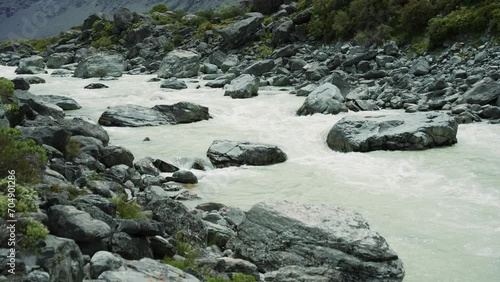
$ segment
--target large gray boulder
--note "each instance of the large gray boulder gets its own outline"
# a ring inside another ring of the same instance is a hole
[[[42,101],[50,104],[54,104],[64,110],[73,110],[80,109],[81,107],[74,99],[67,97],[63,96],[49,95],[38,95],[37,98],[38,98]]]
[[[95,253],[91,259],[90,264],[90,273],[92,279],[97,279],[103,272],[107,271],[111,271],[115,270],[119,268],[123,265],[123,261],[118,257],[106,251],[100,251]]]
[[[49,235],[44,239],[44,243],[40,252],[36,254],[36,264],[42,269],[50,273],[50,278],[49,282],[65,281],[66,282],[81,282],[84,278],[84,264],[82,254],[77,244],[72,239],[60,238],[53,235]],[[26,281],[34,281],[29,279]]]
[[[344,98],[339,88],[331,83],[324,83],[309,94],[305,101],[301,107],[297,112],[297,115],[301,116],[304,115],[311,115],[316,113],[329,114],[337,114],[343,112],[347,112],[348,110],[344,103]]]
[[[278,46],[282,44],[290,42],[293,38],[292,33],[294,29],[294,25],[292,20],[287,18],[286,20],[279,22],[277,26],[273,29],[272,34],[272,42],[274,46]]]
[[[49,229],[52,234],[63,237],[72,239],[78,242],[93,242],[98,241],[107,237],[110,235],[111,231],[110,227],[105,223],[101,221],[93,219],[88,213],[79,210],[72,206],[67,206],[57,205],[52,207],[48,210],[49,222]]]
[[[123,105],[110,107],[103,113],[99,119],[99,124],[107,126],[130,127],[155,126],[169,124],[191,123],[203,120],[207,120],[211,118],[208,108],[197,104],[186,102],[180,102],[172,105],[157,105],[152,108],[149,108],[136,105]]]
[[[254,96],[257,96],[259,88],[260,82],[259,78],[253,75],[247,74],[243,74],[235,79],[228,85],[224,86],[225,92],[224,96],[230,96],[234,99],[250,98]]]
[[[416,76],[420,76],[428,74],[430,71],[430,67],[428,61],[424,58],[420,58],[411,66],[410,71],[410,73],[415,75]]]
[[[30,57],[21,59],[19,62],[18,68],[14,71],[18,74],[35,74],[46,73],[45,69],[44,58],[40,56],[32,56]]]
[[[189,282],[199,282],[200,280],[188,273],[174,267],[149,258],[144,258],[138,261],[128,261],[124,260],[123,266],[120,269],[105,271],[98,277],[99,281],[116,282],[114,281],[127,282],[141,282],[164,281]]]
[[[244,45],[244,44],[257,38],[256,33],[262,28],[262,24],[264,17],[261,13],[250,13],[246,14],[246,18],[233,24],[228,27],[219,30],[219,32],[225,40],[225,44],[230,48],[235,48]]]
[[[345,152],[365,152],[377,150],[419,150],[442,146],[448,146],[457,143],[457,133],[458,125],[455,119],[444,113],[434,112],[425,113],[405,114],[390,116],[371,116],[367,117],[357,116],[348,116],[343,118],[332,127],[327,137],[327,143],[330,148],[336,151]]]
[[[47,67],[51,69],[58,69],[62,66],[66,64],[72,63],[74,58],[74,55],[69,53],[57,53],[50,55],[50,56],[47,62]]]
[[[336,280],[327,272],[323,274],[317,272],[316,275],[329,275],[323,281],[402,281],[404,276],[403,264],[396,254],[389,246],[384,238],[370,229],[369,225],[360,214],[331,206],[303,204],[287,201],[267,201],[255,205],[246,213],[246,218],[238,228],[237,236],[228,242],[227,247],[235,251],[236,256],[250,261],[258,266],[260,270],[267,272],[274,271],[287,266],[310,267],[319,267],[333,269],[341,273],[344,280]]]
[[[67,118],[59,122],[62,127],[66,130],[71,133],[72,136],[79,135],[96,138],[101,141],[105,147],[109,142],[109,136],[105,129],[99,125],[90,122],[79,118],[75,118],[69,119]]]
[[[118,165],[123,164],[129,167],[133,167],[133,163],[134,157],[132,153],[128,149],[118,146],[109,146],[102,149],[101,162],[109,168]]]
[[[113,16],[113,21],[114,19],[115,26],[122,30],[125,30],[132,25],[134,17],[133,14],[128,8],[123,7],[118,10],[118,12],[117,10]]]
[[[269,72],[273,69],[275,65],[274,60],[260,60],[251,64],[251,65],[244,69],[242,73],[246,74],[250,74],[256,76],[260,76],[267,72]]]
[[[190,51],[178,50],[174,50],[166,55],[163,60],[160,66],[158,73],[158,78],[169,78],[173,77],[180,78],[188,78],[197,76],[200,68],[200,55],[196,53]]]
[[[39,145],[43,144],[48,145],[55,148],[61,152],[64,152],[70,135],[67,130],[66,130],[60,126],[32,126],[28,127],[18,127],[19,131],[20,131],[23,138],[27,139],[31,139],[35,141]]]
[[[463,94],[462,101],[471,104],[478,104],[483,105],[488,104],[494,102],[498,99],[500,99],[500,82],[497,82],[489,78],[477,82],[466,92]]]
[[[78,65],[74,73],[74,76],[80,78],[104,77],[106,76],[117,77],[121,77],[123,72],[125,71],[125,62],[123,56],[119,54],[107,54],[101,53],[94,55],[90,56],[82,60]]]
[[[215,140],[207,151],[207,156],[215,167],[220,168],[232,166],[251,165],[256,166],[271,165],[287,161],[287,155],[279,148],[273,145],[261,144],[246,142],[240,142],[224,140]]]

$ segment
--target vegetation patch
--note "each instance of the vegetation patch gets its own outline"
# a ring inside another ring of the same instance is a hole
[[[134,201],[127,201],[124,196],[123,198],[114,198],[112,199],[114,203],[115,203],[117,208],[116,208],[118,216],[123,219],[141,219],[145,218],[144,214],[143,213],[142,207],[139,205]]]

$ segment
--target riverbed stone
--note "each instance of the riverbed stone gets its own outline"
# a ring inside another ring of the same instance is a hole
[[[255,166],[270,165],[287,161],[287,156],[281,149],[276,146],[272,145],[224,140],[215,140],[207,151],[207,156],[215,167],[220,168],[232,166],[251,165]]]
[[[112,54],[100,53],[88,57],[82,60],[78,65],[74,73],[74,76],[80,78],[89,78],[96,77],[98,78],[110,76],[111,77],[121,77],[123,72],[125,71],[125,62],[123,56],[119,54]]]
[[[247,13],[245,19],[236,22],[227,27],[220,30],[219,31],[225,41],[226,46],[229,48],[235,48],[243,45],[248,42],[258,38],[256,34],[262,27],[262,23],[265,17],[260,13]]]
[[[467,103],[472,104],[478,104],[483,105],[494,102],[498,99],[500,99],[500,82],[493,80],[489,78],[486,78],[474,84],[468,91],[464,93],[461,100]]]
[[[377,150],[419,150],[442,146],[454,145],[457,141],[456,134],[457,136],[458,125],[455,119],[445,113],[435,112],[428,112],[426,113],[420,113],[382,116],[348,116],[343,118],[333,126],[328,135],[327,140],[328,146],[333,150],[343,152],[365,152]]]
[[[257,96],[259,88],[259,78],[253,75],[247,74],[243,74],[235,79],[228,85],[225,86],[225,92],[224,96],[230,96],[234,99],[239,98],[239,99],[246,98],[250,98],[254,96]]]
[[[60,107],[61,109],[66,110],[74,110],[79,109],[82,107],[73,99],[65,96],[49,95],[38,95],[37,97],[42,101],[47,103],[54,104]]]
[[[286,266],[313,267],[322,267],[335,269],[341,273],[345,280],[339,281],[402,281],[404,277],[403,263],[389,246],[385,239],[376,232],[371,230],[366,220],[358,213],[331,206],[306,204],[282,200],[261,202],[253,206],[247,213],[247,217],[238,228],[237,236],[228,242],[227,247],[235,251],[236,257],[242,258],[255,264],[260,270],[265,272],[274,271]]]
[[[337,114],[343,112],[347,112],[348,110],[344,103],[344,98],[339,88],[331,83],[324,83],[309,94],[301,107],[297,112],[297,115],[301,116],[306,115],[311,115],[316,113],[329,114]]]
[[[158,78],[170,78],[174,77],[179,78],[188,78],[197,76],[200,69],[200,55],[194,52],[190,51],[178,50],[174,50],[166,55],[161,63],[158,73]]]

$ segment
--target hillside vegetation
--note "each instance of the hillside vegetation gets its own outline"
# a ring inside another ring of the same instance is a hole
[[[378,43],[391,38],[396,39],[402,43],[410,43],[416,39],[421,40],[424,36],[431,49],[441,46],[444,41],[459,35],[469,34],[478,36],[488,33],[497,37],[500,33],[500,2],[493,0],[392,0],[300,0],[298,4],[299,10],[309,9],[312,13],[311,21],[307,25],[307,29],[310,35],[319,40],[331,41],[339,39],[355,39],[358,43],[365,44]]]

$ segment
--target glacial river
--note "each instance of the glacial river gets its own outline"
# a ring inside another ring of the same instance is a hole
[[[338,153],[330,150],[325,143],[327,133],[334,123],[345,115],[317,115],[299,118],[295,113],[305,99],[291,95],[284,89],[260,89],[258,98],[235,100],[223,96],[223,91],[206,88],[196,89],[203,81],[189,80],[189,88],[181,91],[162,91],[157,83],[147,83],[152,76],[125,76],[116,81],[103,82],[111,88],[98,90],[86,90],[82,88],[97,79],[55,78],[42,74],[48,84],[32,85],[31,93],[61,95],[74,98],[83,108],[66,115],[89,117],[96,122],[107,106],[126,104],[149,106],[187,101],[196,103],[209,107],[213,119],[192,124],[139,128],[107,128],[113,145],[121,145],[131,150],[137,159],[147,156],[169,160],[186,169],[193,158],[204,158],[208,148],[214,139],[224,139],[261,142],[277,145],[286,152],[289,158],[287,162],[273,166],[229,168],[194,172],[201,180],[192,190],[205,201],[215,201],[247,209],[257,202],[270,199],[284,199],[310,203],[329,204],[358,211],[368,220],[372,228],[384,236],[403,261],[406,272],[405,281],[500,281],[500,126],[481,123],[459,126],[458,143],[451,147],[421,151],[402,152]],[[0,67],[0,76],[14,78],[13,68]],[[396,114],[396,111],[380,111],[372,114]],[[144,137],[149,137],[151,142],[143,142]],[[192,206],[201,201],[185,203]]]

